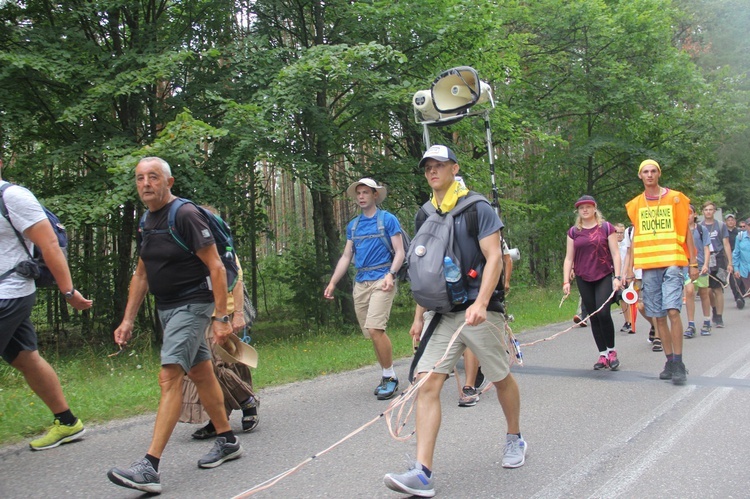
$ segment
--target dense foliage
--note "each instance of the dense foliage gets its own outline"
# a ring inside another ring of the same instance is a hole
[[[63,218],[72,235],[71,261],[77,286],[96,301],[92,311],[69,318],[56,293],[42,293],[38,312],[55,332],[81,331],[86,338],[105,342],[120,319],[136,255],[135,232],[142,206],[136,196],[132,174],[138,157],[159,154],[173,166],[176,194],[216,206],[236,231],[247,284],[263,318],[294,318],[307,326],[354,318],[345,282],[335,312],[322,299],[322,288],[342,249],[341,231],[352,211],[341,195],[350,181],[368,174],[389,184],[388,207],[408,225],[427,188],[416,165],[423,149],[422,128],[414,122],[410,97],[445,69],[469,64],[493,86],[497,108],[490,114],[498,182],[508,237],[524,256],[515,276],[529,284],[559,279],[564,231],[571,221],[572,201],[585,192],[594,195],[609,220],[624,221],[624,203],[641,189],[634,167],[647,156],[664,165],[664,184],[681,189],[698,202],[711,198],[740,215],[750,216],[750,186],[740,181],[748,168],[748,12],[742,1],[596,0],[441,0],[399,1],[231,0],[51,2],[0,1],[0,156],[4,161],[3,177],[27,185]],[[453,126],[431,129],[432,142],[449,142],[458,153],[465,181],[475,190],[490,192],[490,177],[482,124],[467,119]],[[285,285],[284,299],[268,303],[267,287]],[[154,319],[148,306],[140,317],[144,328]]]

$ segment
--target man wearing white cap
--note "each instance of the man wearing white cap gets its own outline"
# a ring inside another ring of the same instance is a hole
[[[346,235],[347,241],[342,255],[324,292],[325,299],[333,300],[336,285],[346,273],[353,259],[357,270],[353,293],[354,305],[359,324],[364,335],[372,340],[377,359],[382,369],[382,377],[374,393],[380,401],[393,398],[400,384],[393,368],[391,340],[385,332],[393,300],[397,291],[396,276],[405,258],[405,254],[400,223],[394,215],[377,207],[387,196],[387,189],[370,178],[363,178],[350,185],[346,192],[358,203],[361,213],[347,224]]]
[[[434,329],[428,340],[424,340],[424,349],[415,369],[419,379],[426,378],[420,388],[416,403],[416,431],[417,443],[416,458],[405,473],[389,473],[384,476],[384,484],[392,490],[420,497],[431,497],[435,495],[433,463],[435,449],[442,417],[440,395],[443,386],[463,352],[468,348],[479,358],[485,378],[494,384],[506,423],[506,432],[502,440],[504,447],[501,464],[505,468],[517,468],[524,465],[528,446],[520,432],[520,394],[518,386],[510,370],[510,365],[504,333],[505,327],[502,304],[494,294],[502,269],[502,255],[499,233],[503,225],[495,210],[486,199],[476,202],[477,235],[471,236],[466,210],[459,207],[464,203],[471,203],[469,197],[477,198],[478,194],[473,194],[456,180],[460,167],[452,150],[443,145],[433,145],[423,156],[419,164],[432,191],[430,217],[416,232],[414,243],[434,215],[453,213],[449,222],[453,224],[452,240],[445,242],[468,262],[485,260],[475,277],[469,280],[467,269],[460,269],[466,277],[466,302],[452,306],[449,312],[434,315]],[[425,328],[425,313],[429,308],[418,304],[410,333],[415,340],[420,339]],[[418,269],[420,264],[409,266],[413,292],[415,279],[411,269]],[[451,338],[459,328],[461,332],[456,338]],[[421,246],[415,245],[415,255]]]

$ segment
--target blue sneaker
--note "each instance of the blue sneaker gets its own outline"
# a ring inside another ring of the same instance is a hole
[[[399,382],[397,378],[393,377],[383,377],[381,384],[378,391],[376,395],[378,400],[386,400],[392,398],[396,393],[399,387]]]
[[[704,323],[702,327],[700,332],[701,336],[710,336],[711,334],[711,329],[712,327],[709,321],[704,321]]]
[[[379,384],[378,384],[374,390],[374,395],[377,396],[380,391],[381,390],[386,388],[386,383],[388,379],[387,377],[383,377]]]
[[[696,329],[694,325],[689,325],[685,331],[684,333],[684,337],[690,339],[690,338],[694,338],[696,334]]]
[[[415,461],[409,460],[409,470],[402,474],[389,473],[385,475],[383,480],[385,485],[390,489],[399,492],[419,497],[431,497],[435,496],[434,483],[434,472],[429,478],[423,470],[422,465]]]

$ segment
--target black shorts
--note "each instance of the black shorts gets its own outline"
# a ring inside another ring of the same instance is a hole
[[[718,268],[716,270],[710,271],[709,284],[709,289],[723,289],[723,287],[726,283],[726,279],[720,279],[717,274],[721,273],[727,275],[726,269]]]
[[[727,258],[723,251],[716,254],[716,259],[717,267],[710,269],[709,286],[710,289],[722,289],[727,281],[727,274],[726,270],[727,266]],[[718,274],[722,274],[723,279],[719,278]]]
[[[25,350],[32,351],[37,350],[37,338],[35,330],[30,318],[31,312],[36,300],[36,293],[24,297],[11,299],[0,299],[0,354],[8,363],[12,363],[17,357],[20,352]]]

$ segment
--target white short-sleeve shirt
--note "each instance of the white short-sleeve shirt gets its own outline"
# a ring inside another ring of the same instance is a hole
[[[13,225],[13,227],[9,224],[5,217],[0,216],[0,257],[0,275],[13,268],[20,262],[29,259],[28,254],[21,245],[13,228],[14,226],[21,233],[39,222],[48,219],[40,203],[30,191],[20,186],[13,185],[7,188],[3,194],[5,205]],[[16,274],[12,273],[0,283],[0,299],[12,299],[27,296],[35,292],[35,284],[33,280],[21,277]],[[30,252],[33,246],[31,242],[25,239],[26,245]],[[8,182],[0,180],[0,186]]]

